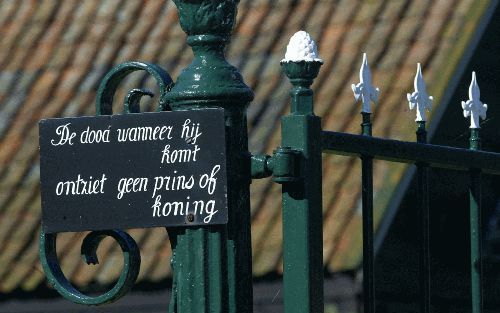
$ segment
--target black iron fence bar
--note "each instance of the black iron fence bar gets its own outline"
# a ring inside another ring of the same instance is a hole
[[[420,312],[425,313],[430,313],[430,290],[430,240],[429,236],[430,230],[429,202],[428,181],[428,167],[426,163],[421,162],[417,162],[417,191],[418,211],[420,219],[420,252],[419,259],[420,293]],[[427,143],[426,121],[418,121],[416,134],[418,143],[423,144]]]
[[[471,269],[471,287],[472,313],[482,313],[482,303],[483,299],[482,294],[482,266],[481,255],[482,251],[481,236],[481,169],[475,168],[471,168],[470,173],[470,185],[469,189],[470,209],[470,225]],[[470,150],[477,152],[481,147],[479,128],[471,128],[470,146]]]
[[[361,154],[362,170],[362,209],[363,231],[363,286],[364,308],[364,312],[369,313],[375,313],[375,297],[374,274],[374,249],[373,216],[373,158],[371,155]],[[370,117],[371,113],[361,112],[363,120],[361,127],[363,136],[372,137],[372,125]]]
[[[363,246],[363,283],[364,313],[375,313],[375,307],[374,246],[373,197],[373,156],[368,153],[365,153],[360,156],[362,166],[362,224]],[[371,108],[371,103],[377,104],[380,90],[373,86],[367,55],[364,53],[362,62],[359,73],[360,82],[351,86],[356,101],[360,101],[362,105],[361,113],[362,117],[361,130],[362,136],[368,137],[372,137]]]
[[[471,168],[481,169],[483,173],[500,175],[500,154],[496,153],[435,145],[401,141],[396,140],[386,139],[343,133],[327,131],[322,131],[322,146],[323,152],[344,155],[360,156],[365,153],[371,155],[376,159],[413,164],[419,162],[425,163],[432,167],[444,168],[468,171]]]

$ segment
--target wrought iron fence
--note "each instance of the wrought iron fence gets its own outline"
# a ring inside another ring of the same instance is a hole
[[[428,168],[433,167],[468,171],[470,176],[469,190],[470,206],[470,262],[472,313],[482,312],[481,202],[481,173],[500,175],[500,154],[481,151],[480,126],[480,118],[486,119],[487,105],[481,102],[479,88],[474,71],[469,89],[469,99],[461,104],[465,118],[470,117],[470,148],[466,149],[427,144],[426,119],[426,111],[430,111],[433,98],[427,94],[420,63],[418,67],[414,82],[415,91],[407,96],[410,109],[416,110],[416,142],[409,142],[377,138],[372,137],[372,128],[370,103],[378,100],[379,89],[373,87],[366,54],[364,54],[360,72],[360,83],[351,85],[356,101],[362,100],[362,119],[360,135],[326,131],[321,131],[321,150],[326,153],[355,156],[361,158],[362,182],[363,279],[364,312],[375,313],[374,254],[373,195],[373,159],[412,164],[417,166],[417,190],[420,239],[419,267],[420,293],[420,312],[431,312],[431,307],[429,213],[429,199]],[[295,289],[288,282],[296,282],[303,273],[298,274],[297,266],[287,260],[294,260],[301,248],[285,245],[285,302],[286,312],[306,312],[304,309],[297,309],[297,294],[287,293],[287,289]],[[284,218],[284,241],[287,242],[287,229],[297,229],[306,224],[305,220],[291,221]],[[283,143],[290,144],[287,138],[296,133],[285,128],[283,135]],[[284,217],[293,209],[287,207],[287,200],[285,195],[283,202]],[[292,98],[296,104],[310,101],[308,94],[299,99]],[[315,242],[308,241],[309,246],[303,250],[315,249]],[[318,226],[320,222],[319,218],[310,222],[310,226]],[[305,168],[304,177],[316,175]],[[308,284],[315,285],[314,278],[310,274]],[[315,137],[305,137],[305,145]],[[291,145],[292,149],[302,149],[300,145]],[[316,312],[311,305],[307,312]],[[306,299],[302,299],[302,303],[306,303]],[[297,114],[292,110],[291,115]]]
[[[418,64],[414,84],[415,91],[407,96],[409,108],[416,111],[416,143],[372,137],[371,103],[377,103],[380,90],[372,85],[372,80],[367,58],[365,53],[359,73],[360,83],[351,85],[356,101],[362,101],[360,135],[320,130],[320,118],[314,115],[311,85],[322,63],[317,53],[315,44],[306,33],[298,32],[291,40],[288,50],[301,46],[303,51],[286,51],[293,56],[282,61],[283,70],[293,84],[291,110],[290,114],[282,118],[282,145],[293,151],[300,151],[301,166],[296,175],[299,182],[294,185],[284,184],[283,189],[284,292],[285,312],[320,312],[322,307],[322,275],[323,271],[321,237],[322,218],[321,213],[321,169],[319,163],[321,152],[359,157],[361,161],[362,177],[363,286],[364,313],[375,313],[373,190],[373,159],[417,165],[417,191],[420,238],[419,269],[420,291],[420,312],[431,312],[429,213],[429,197],[428,168],[433,167],[468,171],[470,175],[469,193],[470,203],[470,221],[471,249],[470,264],[472,307],[472,313],[482,312],[481,206],[481,173],[500,175],[500,154],[481,151],[480,118],[485,119],[487,106],[481,102],[479,88],[474,71],[469,89],[469,99],[461,104],[464,116],[470,119],[470,149],[427,144],[426,112],[431,110],[433,97],[428,95],[420,64]]]

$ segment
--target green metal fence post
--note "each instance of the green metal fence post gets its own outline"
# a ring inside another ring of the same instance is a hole
[[[293,85],[291,93],[292,101],[290,114],[282,118],[282,145],[301,152],[301,181],[284,183],[282,192],[283,202],[284,281],[284,304],[286,313],[312,313],[323,312],[323,271],[322,226],[322,168],[321,125],[320,118],[313,113],[313,93],[310,87],[320,68],[322,62],[317,58],[315,45],[306,32],[300,32],[293,36],[288,47],[287,56],[281,63],[284,71]],[[293,59],[287,59],[290,50],[294,48],[295,44],[302,47],[313,47],[312,51],[306,51],[297,58]],[[310,56],[302,59],[301,56]]]
[[[373,156],[367,155],[361,155],[362,167],[362,204],[363,232],[363,288],[364,312],[369,313],[375,313],[375,295],[374,272],[374,260],[375,256],[374,245],[374,233],[373,210]],[[370,119],[371,113],[362,112],[363,121],[362,125],[362,135],[371,137],[372,133],[372,124]]]
[[[419,278],[420,282],[420,312],[425,313],[430,312],[430,263],[429,258],[430,254],[429,247],[429,207],[428,184],[428,165],[424,162],[417,162],[417,190],[418,212],[420,220],[419,226],[420,230]],[[416,117],[417,129],[416,134],[418,143],[427,143],[427,135],[426,126],[427,116],[426,112],[431,110],[433,97],[428,95],[425,82],[422,73],[421,63],[418,62],[416,74],[414,80],[414,92],[406,94],[409,104],[409,108],[416,111]]]
[[[420,248],[419,265],[420,287],[420,312],[425,313],[430,313],[430,241],[429,236],[430,228],[429,205],[428,178],[428,164],[418,162],[417,164],[417,190],[418,212],[420,219]],[[418,143],[427,143],[427,132],[425,127],[426,121],[417,121],[417,129],[416,134]]]
[[[470,170],[469,195],[470,203],[470,242],[471,252],[470,256],[471,284],[471,291],[472,313],[481,313],[483,304],[482,283],[482,250],[481,217],[481,168],[472,166]],[[469,89],[469,100],[461,102],[461,104],[465,118],[470,117],[470,150],[476,151],[481,150],[480,125],[480,118],[485,119],[486,117],[487,105],[481,102],[480,97],[480,90],[476,78],[475,72],[472,72],[472,77]]]
[[[470,228],[471,266],[471,287],[472,309],[472,313],[481,313],[483,297],[482,292],[482,258],[481,213],[481,169],[471,169],[470,174],[470,185],[469,189],[470,209]],[[480,132],[479,128],[471,128],[470,147],[471,150],[480,150],[481,146],[480,137]]]
[[[171,302],[170,311],[182,313],[219,312],[243,313],[252,311],[252,280],[249,197],[250,171],[250,161],[248,149],[246,109],[253,96],[252,91],[245,85],[241,76],[235,68],[226,62],[223,49],[229,40],[236,16],[238,0],[174,0],[179,12],[181,26],[188,36],[187,41],[194,51],[194,60],[179,76],[175,85],[170,92],[165,94],[165,101],[175,110],[187,110],[214,107],[223,108],[225,112],[226,135],[228,212],[229,216],[228,224],[224,226],[202,227],[191,227],[180,229],[168,229],[173,249],[172,265],[174,274],[173,279],[174,288]]]
[[[362,163],[362,218],[363,222],[362,226],[363,240],[363,289],[364,313],[375,313],[375,295],[374,272],[374,260],[375,256],[374,245],[373,199],[373,156],[368,154],[362,154],[360,158]],[[360,83],[351,85],[356,101],[361,100],[362,104],[362,108],[361,112],[362,118],[361,131],[363,136],[372,137],[371,102],[377,103],[380,90],[372,85],[372,79],[367,57],[366,53],[363,53],[363,61],[359,73]]]

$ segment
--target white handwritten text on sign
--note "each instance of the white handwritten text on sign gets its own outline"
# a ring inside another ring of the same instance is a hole
[[[42,223],[45,232],[55,232],[171,226],[219,224],[227,223],[227,192],[226,179],[224,114],[222,109],[199,110],[56,119],[42,120],[40,124],[41,187],[42,197]]]

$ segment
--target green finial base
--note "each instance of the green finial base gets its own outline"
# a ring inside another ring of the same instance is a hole
[[[422,143],[427,143],[427,136],[426,125],[426,121],[417,121],[417,131],[416,129],[417,142]]]
[[[317,76],[319,72],[322,62],[316,61],[300,61],[296,62],[290,61],[282,61],[281,65],[286,76],[287,76],[294,87],[291,91],[290,94],[292,98],[291,111],[292,114],[313,114],[313,103],[312,99],[313,93],[310,87]]]
[[[481,148],[481,147],[480,128],[471,128],[470,131],[471,131],[470,136],[469,143],[470,141],[470,149],[473,150],[480,150]]]

